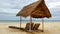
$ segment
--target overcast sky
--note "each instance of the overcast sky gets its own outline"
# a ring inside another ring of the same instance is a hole
[[[25,6],[31,3],[38,1],[39,0],[0,0],[0,20],[18,20],[19,18],[20,17],[16,17],[16,14]],[[50,20],[60,20],[60,0],[45,0],[45,2],[50,11],[52,15],[52,19],[51,17]]]

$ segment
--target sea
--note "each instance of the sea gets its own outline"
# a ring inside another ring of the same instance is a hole
[[[0,22],[20,22],[20,20],[0,20]],[[60,20],[44,20],[44,22],[60,22]],[[42,20],[32,20],[32,22],[42,22]],[[30,22],[30,20],[22,20],[22,22]]]

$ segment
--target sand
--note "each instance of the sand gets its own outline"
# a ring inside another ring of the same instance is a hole
[[[7,27],[9,26],[15,26],[19,27],[19,23],[17,22],[10,22],[12,23],[8,22],[4,23],[6,22],[0,22],[0,34],[60,34],[60,22],[45,22],[44,25],[44,32],[34,32],[36,31],[29,33],[31,32],[27,32],[17,29],[13,29]],[[22,23],[22,27],[25,27],[25,24],[27,23]],[[41,29],[41,25],[39,28]]]

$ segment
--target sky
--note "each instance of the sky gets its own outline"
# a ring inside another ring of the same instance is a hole
[[[30,4],[31,3],[38,1],[39,0],[0,0],[0,20],[19,20],[19,17],[16,17],[16,14],[25,6]],[[46,18],[44,19],[49,20],[60,20],[60,0],[45,0],[46,5],[49,9],[52,15],[52,17],[48,19]],[[30,17],[26,18],[29,19],[29,18]],[[25,19],[24,17],[23,19]]]

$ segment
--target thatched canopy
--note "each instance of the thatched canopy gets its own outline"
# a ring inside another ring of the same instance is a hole
[[[31,4],[24,7],[23,8],[16,16],[21,16],[26,17],[30,16],[34,18],[42,18],[47,17],[47,18],[51,17],[51,16],[50,12],[45,4],[44,0],[40,0],[42,1],[38,1]]]
[[[31,12],[35,9],[40,2],[38,1],[36,2],[35,2],[31,4],[24,7],[23,8],[20,12],[17,12],[19,13],[15,16],[21,16],[25,17],[29,16]]]

